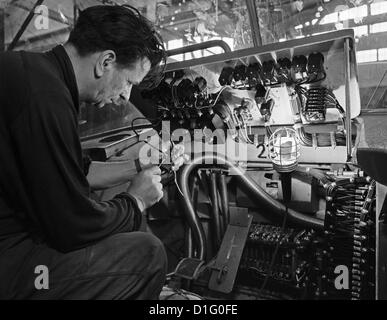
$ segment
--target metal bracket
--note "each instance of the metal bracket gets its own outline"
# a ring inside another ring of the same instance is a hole
[[[224,293],[230,293],[233,289],[243,251],[252,221],[252,215],[248,214],[248,208],[230,208],[230,213],[231,219],[225,234],[215,263],[213,267],[211,267],[212,271],[209,283],[209,289]]]

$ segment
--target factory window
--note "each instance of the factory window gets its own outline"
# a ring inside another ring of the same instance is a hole
[[[363,6],[356,7],[349,9],[344,10],[340,12],[339,13],[339,20],[344,21],[344,20],[357,19],[367,16],[367,6],[365,5],[361,5]]]
[[[370,33],[374,33],[385,32],[387,31],[387,22],[381,22],[383,23],[378,23],[370,25]]]
[[[176,1],[157,1],[154,19],[153,19],[159,31],[168,45],[168,50],[174,49],[213,40],[221,40],[227,43],[231,50],[235,50],[247,48],[253,46],[253,42],[248,10],[245,0],[197,0],[193,1],[189,0],[178,0]],[[170,57],[170,61],[180,61],[207,56],[224,52],[220,47],[212,47],[185,54],[177,55]],[[179,46],[176,45],[177,41],[179,42]]]
[[[387,13],[387,3],[386,1],[382,1],[380,2],[372,3],[370,6],[371,11],[371,15],[377,15],[385,13]]]
[[[357,54],[357,63],[361,64],[362,63],[372,62],[381,61],[386,61],[387,59],[387,48],[380,48],[378,49],[357,51],[356,56]]]
[[[358,75],[362,106],[370,108],[387,108],[387,101],[377,98],[381,96],[386,96],[387,88],[387,76],[385,72],[387,68],[386,50],[387,36],[387,0],[355,0],[327,0],[317,1],[298,0],[292,1],[270,0],[255,0],[259,19],[260,34],[263,45],[295,39],[305,38],[332,31],[350,28],[354,30],[355,44],[357,53]],[[369,102],[370,96],[373,96],[373,101]],[[372,92],[377,92],[374,96]]]
[[[366,25],[361,25],[363,26],[354,27],[353,30],[354,28],[355,37],[360,38],[361,36],[365,36],[368,35],[368,26]]]
[[[338,14],[339,13],[336,12],[328,14],[321,19],[320,24],[322,25],[326,24],[335,23],[339,20],[338,18]]]
[[[366,50],[358,51],[357,54],[357,61],[358,63],[373,62],[377,61],[377,50],[375,49],[371,50]]]
[[[387,48],[382,48],[378,49],[378,60],[381,61],[387,60]]]

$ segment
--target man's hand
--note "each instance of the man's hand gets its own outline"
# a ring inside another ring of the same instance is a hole
[[[150,148],[151,152],[150,155],[147,153],[142,155],[143,159],[140,154],[140,163],[142,168],[146,168],[150,165],[162,165],[166,166],[171,165],[171,169],[174,171],[178,171],[181,166],[189,160],[189,156],[185,152],[185,148],[183,144],[176,144],[172,146],[171,141],[162,141],[161,146],[150,143],[145,147]]]
[[[161,183],[161,171],[159,167],[155,166],[144,170],[134,176],[127,191],[131,195],[142,202],[144,208],[140,208],[141,211],[146,209],[152,206],[159,201],[160,201],[163,196],[163,187]]]

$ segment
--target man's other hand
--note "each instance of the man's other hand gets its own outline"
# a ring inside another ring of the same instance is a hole
[[[173,171],[178,171],[179,169],[183,164],[188,162],[189,158],[190,157],[186,154],[185,153],[185,148],[183,144],[177,144],[175,145],[174,145],[171,151],[171,160],[173,165],[172,168]]]
[[[127,191],[130,194],[143,203],[143,207],[142,210],[146,209],[152,206],[159,201],[160,201],[163,196],[163,187],[161,183],[161,171],[159,167],[155,166],[144,170],[134,176]]]
[[[147,168],[149,164],[156,165],[171,165],[171,169],[174,171],[178,171],[183,164],[187,163],[189,159],[189,155],[185,154],[185,149],[184,144],[181,143],[172,145],[170,141],[162,141],[161,146],[148,143],[151,151],[150,158],[148,154],[143,154],[144,158],[139,158],[142,168]]]

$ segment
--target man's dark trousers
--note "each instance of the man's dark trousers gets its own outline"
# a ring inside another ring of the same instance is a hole
[[[59,252],[43,244],[36,243],[24,235],[15,236],[0,241],[0,299],[153,299],[157,299],[165,280],[167,258],[162,244],[159,239],[150,234],[141,232],[131,232],[113,235],[95,244],[82,249],[66,253]],[[48,289],[37,289],[35,281],[41,274],[34,271],[37,266],[46,266],[49,274]],[[8,247],[12,241],[12,248]]]

